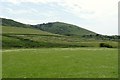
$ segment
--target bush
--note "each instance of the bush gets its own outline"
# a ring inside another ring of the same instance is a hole
[[[110,45],[105,43],[100,43],[100,47],[103,47],[112,48],[114,47]]]

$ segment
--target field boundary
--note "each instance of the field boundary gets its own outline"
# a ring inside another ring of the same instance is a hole
[[[101,50],[116,50],[116,48],[112,49],[114,48],[111,49],[107,48],[41,48],[42,49],[46,49],[59,50],[57,49],[62,50],[78,50],[76,49],[81,50],[94,50],[92,51]],[[22,51],[35,50],[40,50],[40,47],[39,49],[12,49],[6,50],[2,50],[2,52],[7,52],[18,51]]]

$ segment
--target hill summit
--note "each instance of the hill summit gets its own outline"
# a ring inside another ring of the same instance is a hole
[[[80,27],[75,25],[62,22],[52,22],[40,24],[34,25],[26,24],[15,21],[11,19],[8,19],[2,18],[2,24],[3,26],[18,27],[28,28],[32,28],[44,31],[56,34],[70,36],[76,36],[91,35],[96,35],[96,33],[86,29]]]
[[[74,36],[87,35],[93,35],[97,34],[93,32],[85,29],[77,26],[75,25],[70,24],[61,22],[53,22],[51,23],[46,23],[35,25],[32,26],[39,29],[40,29],[44,31],[50,32],[56,34],[65,35],[70,36]]]

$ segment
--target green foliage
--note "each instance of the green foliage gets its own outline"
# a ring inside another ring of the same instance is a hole
[[[105,43],[100,43],[100,47],[103,47],[112,48],[114,47],[110,45]]]
[[[5,36],[7,35],[3,36],[3,42],[2,40],[3,45],[2,43],[3,48],[34,48],[47,47],[45,48],[54,47],[80,47],[80,45],[70,44],[64,43],[66,44],[59,42],[61,43],[57,43],[46,41],[46,42],[41,40],[39,41],[31,40],[27,38],[23,37],[25,38],[23,38],[16,36]]]
[[[80,38],[65,36],[60,36],[50,35],[52,36],[48,35],[31,35],[33,34],[28,35],[24,35],[24,36],[20,34],[21,35],[16,34],[18,35],[13,34],[15,35],[11,34],[13,35],[4,34],[3,37],[3,42],[2,40],[3,44],[2,43],[4,49],[5,48],[36,48],[47,47],[45,48],[50,47],[99,47],[99,44],[102,43],[102,42],[98,40],[99,41],[93,40],[89,40],[83,39],[83,40]],[[105,42],[105,43],[113,46],[114,48],[118,46],[118,43],[116,42],[111,41],[109,42]]]
[[[120,36],[115,35],[111,36],[103,35],[98,34],[94,35],[83,35],[82,37],[90,39],[91,38],[98,39],[96,40],[100,39],[98,40],[103,40],[106,41],[104,40],[109,41],[118,41],[116,42],[120,41]]]

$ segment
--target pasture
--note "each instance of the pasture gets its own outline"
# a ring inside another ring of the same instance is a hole
[[[118,50],[114,48],[40,48],[36,49],[13,49],[3,50],[2,54],[3,60],[2,67],[3,65],[3,72],[2,74],[3,78],[117,78],[118,76]]]

